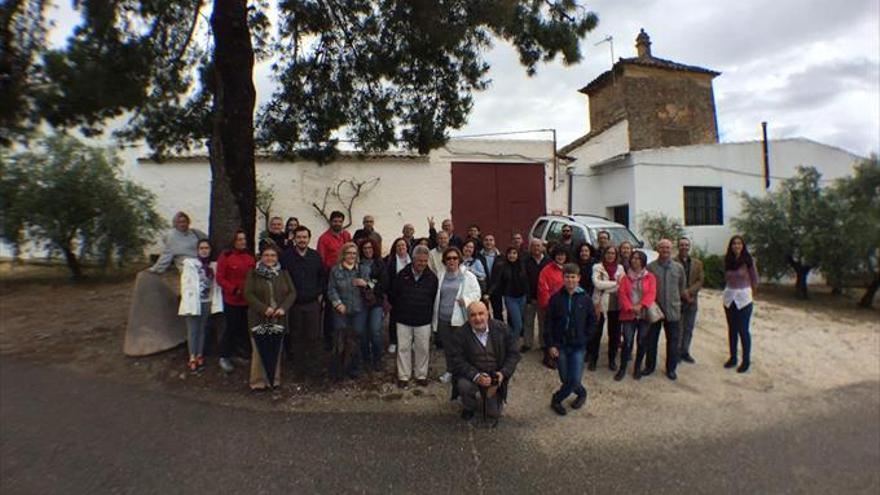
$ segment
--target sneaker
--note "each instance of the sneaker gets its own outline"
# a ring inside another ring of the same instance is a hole
[[[439,377],[439,381],[443,383],[450,383],[452,379],[452,377],[451,373],[447,372],[445,372]]]
[[[197,373],[198,369],[198,367],[197,360],[194,358],[190,358],[190,359],[187,366],[189,371],[193,374]]]
[[[397,346],[394,344],[392,344],[388,346],[387,352],[391,354],[392,354],[396,353],[397,349]]]
[[[560,402],[552,401],[551,404],[551,409],[557,413],[558,415],[563,416],[567,414],[567,412],[565,408]]]
[[[219,365],[222,370],[226,373],[230,373],[234,370],[234,366],[229,358],[220,358],[219,361]]]
[[[196,359],[198,368],[200,369],[204,369],[206,362],[204,356],[198,356]]]

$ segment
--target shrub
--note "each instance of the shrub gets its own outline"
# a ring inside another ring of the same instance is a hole
[[[671,240],[674,246],[679,238],[686,236],[686,232],[680,220],[661,213],[651,212],[639,214],[639,230],[642,236],[652,247],[656,249],[657,243],[662,239],[666,238]]]

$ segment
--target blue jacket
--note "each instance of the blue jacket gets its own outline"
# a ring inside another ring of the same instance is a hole
[[[546,331],[546,346],[559,348],[566,347],[584,347],[595,330],[596,324],[596,318],[591,299],[582,288],[578,287],[571,296],[564,287],[551,297],[547,311],[545,323]]]

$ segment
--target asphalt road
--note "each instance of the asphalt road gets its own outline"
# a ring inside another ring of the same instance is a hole
[[[266,413],[202,403],[47,367],[5,359],[0,366],[0,493],[9,494],[186,493],[476,493],[747,493],[880,493],[880,383],[865,383],[832,392],[839,409],[826,417],[808,417],[777,427],[726,440],[670,444],[667,449],[598,448],[588,444],[549,456],[521,437],[526,426],[510,420],[494,430],[473,429],[452,415]]]

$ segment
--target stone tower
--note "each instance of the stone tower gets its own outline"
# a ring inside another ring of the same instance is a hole
[[[623,120],[628,120],[629,138],[629,150],[719,142],[712,81],[720,73],[709,69],[686,65],[652,56],[650,36],[642,29],[636,39],[637,57],[620,58],[611,69],[602,74],[579,91],[589,96],[590,135],[595,135]]]

